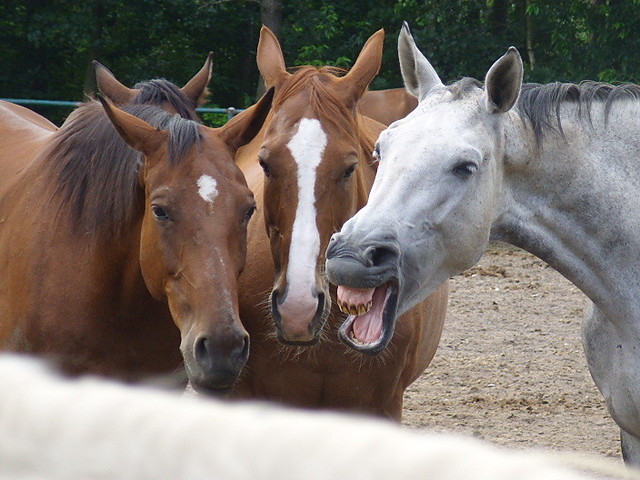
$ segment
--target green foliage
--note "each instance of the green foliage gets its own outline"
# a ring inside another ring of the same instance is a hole
[[[287,65],[327,64],[349,69],[368,37],[381,27],[387,31],[381,72],[372,88],[389,88],[401,86],[396,49],[397,36],[403,20],[407,20],[420,47],[435,66],[444,81],[452,81],[464,75],[481,79],[490,65],[512,45],[517,47],[525,60],[527,81],[577,81],[591,79],[612,82],[640,80],[640,0],[452,0],[445,2],[430,0],[363,0],[356,2],[329,0],[283,0],[281,37]],[[118,0],[53,0],[46,2],[31,0],[4,0],[0,5],[0,96],[73,100],[81,100],[92,84],[91,60],[96,59],[110,68],[122,82],[130,86],[141,80],[162,76],[182,86],[201,67],[209,51],[214,51],[214,75],[210,86],[212,100],[221,105],[243,108],[253,103],[258,80],[255,53],[260,25],[260,2],[255,0],[140,0],[133,2]]]

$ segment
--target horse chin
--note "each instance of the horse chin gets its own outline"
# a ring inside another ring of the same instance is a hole
[[[382,329],[380,335],[377,339],[365,343],[356,338],[354,330],[354,324],[357,318],[355,315],[348,315],[346,319],[338,330],[338,335],[341,341],[354,350],[365,354],[376,355],[380,353],[390,342],[393,336],[394,331],[397,318],[398,296],[399,291],[397,279],[391,279],[386,283],[378,286],[377,289],[386,288],[386,292],[382,314]]]

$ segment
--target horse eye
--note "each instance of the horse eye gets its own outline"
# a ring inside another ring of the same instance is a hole
[[[163,208],[158,205],[154,204],[151,206],[153,214],[159,220],[165,221],[170,219],[169,216]]]
[[[345,171],[343,175],[343,179],[347,179],[350,178],[355,170],[357,164],[353,163],[355,164],[350,165]]]
[[[372,158],[374,162],[376,162],[380,160],[380,151],[379,144],[376,144],[372,153]]]
[[[459,177],[465,179],[469,177],[477,171],[478,165],[473,162],[463,162],[453,167],[453,173]]]
[[[256,206],[254,205],[252,205],[247,211],[243,220],[244,223],[247,224],[249,222],[256,210]]]
[[[270,175],[270,171],[268,165],[263,161],[265,160],[260,159],[259,162],[260,165],[263,170],[265,176],[269,177]]]

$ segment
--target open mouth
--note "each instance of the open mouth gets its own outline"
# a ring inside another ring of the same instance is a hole
[[[375,288],[361,289],[339,286],[337,290],[337,302],[340,310],[349,316],[339,329],[339,335],[342,341],[352,348],[363,353],[376,354],[386,347],[392,337],[395,325],[398,292],[397,284],[388,282]]]

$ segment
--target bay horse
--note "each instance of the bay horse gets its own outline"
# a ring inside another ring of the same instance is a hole
[[[583,324],[583,343],[591,375],[603,395],[612,416],[621,429],[622,454],[627,462],[640,465],[640,263],[637,256],[640,251],[640,168],[640,87],[632,85],[615,86],[592,82],[582,83],[522,84],[523,66],[519,52],[512,47],[488,69],[484,83],[466,78],[445,87],[431,64],[418,49],[405,23],[398,42],[404,83],[421,99],[416,110],[381,133],[375,150],[380,164],[368,204],[342,227],[328,247],[326,268],[331,283],[375,292],[382,285],[397,285],[384,313],[385,324],[393,325],[398,315],[432,292],[443,280],[477,263],[490,240],[505,241],[533,253],[568,278],[589,297],[593,304]]]
[[[248,354],[248,334],[239,322],[237,302],[237,277],[243,265],[246,249],[246,225],[255,208],[253,196],[233,158],[238,147],[251,140],[259,130],[270,107],[272,92],[268,92],[258,103],[219,129],[211,129],[152,105],[130,105],[125,112],[106,102],[88,101],[73,112],[42,152],[10,183],[0,185],[0,344],[7,350],[28,352],[54,359],[70,372],[90,372],[134,381],[148,375],[173,371],[184,363],[188,378],[195,389],[219,392],[229,388],[241,370]],[[181,103],[180,108],[194,109],[193,103]]]
[[[328,412],[309,412],[280,408],[262,403],[240,402],[234,404],[214,398],[183,398],[176,392],[111,382],[102,378],[64,378],[35,360],[0,354],[0,478],[12,479],[86,480],[90,479],[131,480],[156,480],[164,478],[187,480],[221,479],[230,480],[389,480],[458,480],[471,478],[513,480],[554,480],[637,479],[637,475],[622,466],[601,459],[500,448],[479,440],[458,435],[410,430],[382,420]]]
[[[380,90],[370,90],[366,91],[359,101],[358,106],[362,115],[369,117],[387,126],[396,121],[403,118],[416,108],[418,104],[418,99],[405,88],[399,88]]]
[[[271,31],[263,26],[257,51],[258,67],[268,86],[275,87],[274,106],[262,130],[251,143],[239,150],[237,160],[255,196],[260,215],[249,223],[247,265],[240,278],[240,311],[242,322],[252,338],[251,355],[235,390],[236,397],[274,400],[297,406],[353,410],[400,419],[405,388],[419,376],[431,361],[439,342],[448,298],[448,286],[446,280],[433,296],[403,316],[390,353],[381,358],[358,356],[336,340],[337,327],[344,317],[334,301],[323,271],[324,251],[331,235],[365,203],[375,174],[371,153],[376,138],[384,126],[357,113],[357,102],[380,67],[384,31],[379,31],[368,40],[353,67],[345,76],[339,78],[331,68],[302,67],[292,74],[287,72],[279,43]],[[360,317],[353,330],[357,341],[363,341],[377,335],[379,311],[373,310]]]

